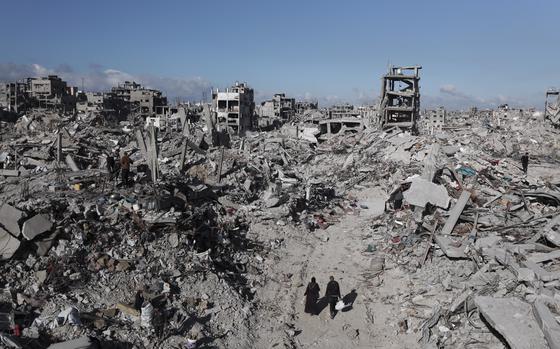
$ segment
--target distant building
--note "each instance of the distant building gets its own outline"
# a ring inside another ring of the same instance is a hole
[[[361,115],[360,114],[357,110],[356,111],[353,105],[349,104],[342,104],[338,105],[334,105],[332,106],[328,109],[328,114],[330,119],[351,118],[357,117]]]
[[[0,84],[0,107],[9,111],[20,113],[32,108],[37,108],[52,109],[67,112],[74,112],[76,104],[77,88],[70,86],[58,76],[54,75],[50,75],[46,77],[37,77],[29,78],[16,82],[11,82]]]
[[[440,129],[444,127],[446,122],[447,114],[447,113],[444,107],[439,107],[438,109],[432,110],[427,111],[427,114],[425,118],[426,122],[425,126],[431,129]]]
[[[284,121],[288,121],[292,119],[295,114],[295,99],[286,97],[284,93],[275,94],[271,100],[261,103],[262,109],[262,117],[276,118],[280,119]]]
[[[105,97],[103,93],[99,92],[87,92],[78,94],[78,100],[76,104],[76,108],[77,112],[82,113],[86,113],[99,111],[99,112],[104,110],[104,105]]]
[[[112,88],[110,93],[107,94],[108,103],[111,109],[115,110],[116,113],[121,116],[127,115],[133,117],[137,117],[144,118],[154,116],[159,108],[167,105],[167,98],[163,96],[161,91],[153,89],[144,88],[141,84],[135,82],[125,81],[124,83]]]
[[[0,83],[0,109],[3,109],[7,111],[17,113],[27,108],[29,103],[29,100],[27,92],[27,84],[22,82],[13,82],[9,83]]]
[[[318,110],[318,102],[316,101],[313,102],[309,101],[297,101],[295,104],[295,113],[299,115],[309,110]]]
[[[254,91],[245,83],[237,83],[226,91],[222,91],[217,90],[212,94],[215,117],[215,125],[218,131],[226,130],[230,133],[242,135],[248,130],[252,128],[255,109],[254,96]]]

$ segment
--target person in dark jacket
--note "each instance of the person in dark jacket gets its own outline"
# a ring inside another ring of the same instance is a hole
[[[523,172],[526,174],[527,174],[529,158],[529,155],[527,151],[521,158]]]
[[[113,178],[115,171],[116,166],[115,159],[111,153],[108,153],[106,157],[106,166],[108,174],[107,177],[110,182]]]
[[[315,277],[311,277],[311,281],[307,286],[307,288],[304,294],[306,297],[305,308],[305,312],[313,315],[317,315],[316,306],[319,296],[320,288],[316,281]]]
[[[328,284],[327,285],[326,292],[325,296],[326,296],[329,302],[330,306],[330,311],[331,319],[333,319],[336,314],[336,310],[335,307],[338,300],[341,296],[340,289],[338,282],[335,281],[333,276],[330,276],[330,280]]]
[[[127,152],[126,151],[120,161],[121,170],[122,180],[124,186],[128,186],[129,184],[129,179],[130,165],[132,161],[129,157]]]

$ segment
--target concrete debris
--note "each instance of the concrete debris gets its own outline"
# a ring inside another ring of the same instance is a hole
[[[99,342],[89,337],[82,337],[75,339],[50,345],[47,349],[95,349],[99,348]]]
[[[560,325],[556,319],[556,315],[552,313],[548,306],[544,301],[540,300],[536,300],[533,306],[533,311],[535,318],[544,334],[547,341],[550,349],[560,349]]]
[[[380,104],[360,107],[348,105],[321,108],[314,102],[299,102],[281,93],[255,107],[253,89],[241,82],[224,91],[212,91],[212,102],[169,105],[162,93],[128,81],[103,94],[79,93],[75,114],[52,99],[42,108],[33,107],[33,83],[67,92],[62,80],[56,76],[22,82],[7,92],[20,94],[17,117],[0,127],[0,323],[0,340],[31,348],[68,348],[93,347],[144,348],[214,347],[227,348],[371,347],[373,337],[377,347],[434,348],[502,347],[502,339],[512,348],[543,347],[558,348],[558,315],[560,307],[560,195],[558,130],[531,111],[503,107],[493,110],[420,110],[419,66],[390,68],[384,78]],[[331,322],[325,309],[311,318],[299,302],[311,277],[316,277],[322,293],[331,274],[340,282],[344,307]],[[527,174],[521,168],[521,153],[531,154]],[[126,152],[131,162],[120,162]]]
[[[20,245],[20,241],[5,230],[0,227],[0,256],[2,260],[10,259],[15,253],[18,249]]]
[[[27,220],[23,223],[22,230],[22,235],[28,240],[32,240],[36,237],[48,231],[52,228],[53,224],[49,219],[49,218],[41,214],[39,214]]]
[[[403,194],[405,201],[412,205],[424,208],[429,203],[435,206],[440,207],[445,209],[449,206],[450,198],[445,187],[442,185],[438,185],[419,177],[415,177],[410,180],[411,185],[409,189],[403,192]]]
[[[16,237],[17,237],[21,234],[20,227],[20,221],[23,217],[23,212],[19,210],[8,204],[5,203],[0,206],[0,225],[4,227],[7,231]]]
[[[543,334],[533,314],[531,305],[516,298],[496,298],[488,296],[476,296],[474,301],[480,313],[493,328],[502,335],[509,346],[513,349],[548,348],[548,346]]]

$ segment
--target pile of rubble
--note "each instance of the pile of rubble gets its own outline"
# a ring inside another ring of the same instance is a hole
[[[474,120],[471,125],[450,127],[435,135],[414,136],[397,128],[383,131],[370,128],[358,133],[337,135],[319,144],[313,126],[288,127],[225,141],[218,135],[208,136],[203,121],[185,128],[185,132],[152,133],[126,126],[99,126],[89,118],[63,118],[50,115],[47,123],[35,115],[3,131],[0,152],[0,255],[1,259],[0,342],[9,347],[44,348],[53,343],[67,341],[69,349],[97,341],[103,347],[167,348],[184,346],[186,339],[218,347],[254,347],[257,313],[263,311],[258,292],[266,285],[269,271],[285,241],[275,228],[282,227],[307,235],[337,223],[338,217],[367,207],[348,194],[366,181],[387,190],[386,213],[372,220],[365,253],[372,253],[372,276],[397,267],[407,274],[414,287],[385,301],[401,303],[400,330],[417,332],[425,347],[476,347],[501,343],[487,328],[495,332],[513,348],[526,348],[525,342],[554,348],[560,346],[560,327],[555,319],[560,312],[558,247],[560,243],[560,184],[558,131],[547,128],[543,121],[529,118],[496,125],[487,120]],[[128,187],[106,168],[108,156],[128,152],[134,166],[133,185]],[[529,173],[524,175],[517,160],[523,152],[531,153]],[[292,347],[294,342],[287,338],[285,347]]]

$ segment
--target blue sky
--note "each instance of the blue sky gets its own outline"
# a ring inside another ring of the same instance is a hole
[[[179,95],[199,99],[202,91],[212,87],[226,87],[236,81],[247,81],[262,99],[276,92],[283,92],[299,98],[317,98],[323,104],[341,101],[372,102],[379,94],[380,78],[389,64],[422,65],[421,93],[423,106],[443,105],[460,108],[471,105],[490,106],[503,102],[519,105],[542,107],[545,89],[560,85],[560,71],[557,65],[560,55],[557,19],[560,1],[477,0],[465,1],[314,1],[157,1],[32,1],[8,1],[3,6],[3,27],[5,31],[0,48],[0,80],[32,73],[58,73],[79,86],[83,76],[87,89],[102,89],[119,80],[132,78],[161,89],[171,96]]]

